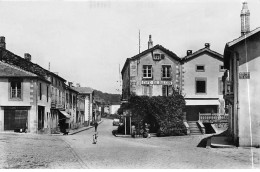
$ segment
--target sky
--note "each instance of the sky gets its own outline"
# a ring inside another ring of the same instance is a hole
[[[152,35],[153,45],[159,44],[175,53],[178,57],[185,57],[187,49],[194,52],[204,47],[204,43],[210,43],[212,50],[222,54],[226,43],[233,40],[241,35],[240,20],[240,14],[243,0],[155,0],[151,1],[145,0],[126,0],[122,1],[116,0],[96,1],[92,0],[64,1],[58,0],[46,1],[4,1],[0,0],[0,36],[4,36],[6,40],[6,48],[13,53],[23,57],[25,53],[30,53],[32,57],[32,62],[38,64],[47,70],[50,62],[50,70],[57,73],[69,82],[78,83],[83,87],[90,87],[108,93],[121,94],[121,89],[120,82],[121,76],[120,72],[127,58],[131,58],[139,53],[139,29],[140,31],[140,42],[141,52],[148,48],[148,43],[149,35]],[[247,0],[250,13],[250,30],[260,27],[260,0]]]

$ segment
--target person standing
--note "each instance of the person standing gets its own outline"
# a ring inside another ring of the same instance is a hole
[[[97,132],[98,122],[96,120],[94,124],[95,130],[95,132]]]

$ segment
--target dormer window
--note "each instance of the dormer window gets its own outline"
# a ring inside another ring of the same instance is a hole
[[[196,65],[196,72],[205,72],[205,66],[203,65]]]
[[[152,65],[143,65],[143,78],[152,78]]]

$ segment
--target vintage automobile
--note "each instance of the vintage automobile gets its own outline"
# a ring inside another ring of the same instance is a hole
[[[113,126],[119,126],[120,122],[120,120],[115,118],[113,121]]]

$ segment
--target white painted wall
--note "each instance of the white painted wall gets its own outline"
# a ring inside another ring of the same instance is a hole
[[[239,72],[250,72],[250,79],[239,79],[239,110],[238,114],[239,136],[239,146],[251,146],[251,135],[252,137],[252,142],[253,146],[259,146],[260,144],[260,96],[259,98],[260,92],[260,76],[259,78],[260,70],[260,55],[253,60],[249,61],[249,62],[239,66]]]
[[[183,85],[184,83],[183,89],[183,93],[186,95],[185,98],[218,98],[223,99],[223,95],[219,93],[219,83],[218,78],[223,76],[224,72],[220,72],[219,70],[219,66],[224,64],[223,63],[223,62],[206,54],[202,54],[202,55],[189,61],[183,65],[184,69],[184,74],[183,81],[184,79]],[[206,83],[206,94],[196,94],[196,85],[195,78],[198,77],[206,78],[207,82]],[[204,65],[205,67],[205,72],[196,72],[196,65]]]

